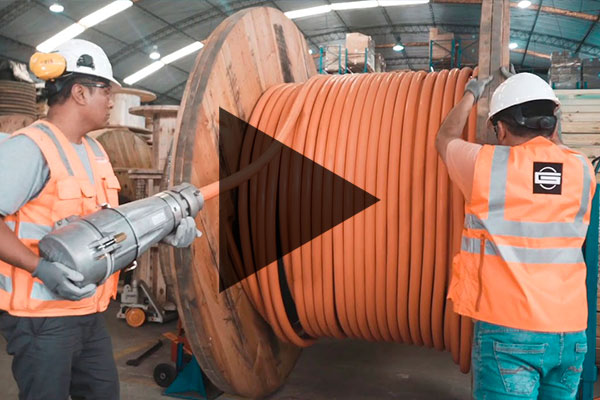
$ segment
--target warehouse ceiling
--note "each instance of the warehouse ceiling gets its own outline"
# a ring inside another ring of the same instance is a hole
[[[429,29],[435,27],[444,32],[453,32],[463,42],[462,57],[465,62],[478,44],[469,46],[478,35],[482,0],[432,0],[429,4],[332,11],[324,14],[293,19],[305,36],[318,64],[319,47],[344,42],[345,32],[361,32],[372,36],[377,46],[376,50],[384,55],[388,69],[429,69]],[[196,41],[204,41],[218,24],[228,16],[242,9],[257,6],[273,7],[285,12],[300,9],[337,3],[323,0],[299,1],[279,0],[264,1],[250,0],[136,0],[132,6],[118,14],[84,31],[77,37],[92,41],[103,47],[112,62],[115,76],[121,80],[153,62],[148,56],[155,48],[164,56]],[[544,71],[550,64],[549,57],[552,51],[567,50],[585,58],[600,57],[600,0],[533,0],[530,8],[520,9],[515,0],[511,5],[511,41],[519,46],[511,52],[511,62],[522,70]],[[78,0],[0,0],[0,56],[26,63],[39,44],[80,19],[103,6],[109,4],[111,0],[82,1]],[[164,66],[159,72],[141,80],[132,86],[152,91],[158,95],[157,104],[178,104],[182,96],[188,75],[194,65],[195,53]],[[52,13],[48,7],[57,1],[65,7],[62,13]],[[392,45],[399,42],[405,45],[404,51],[397,52],[392,49]]]

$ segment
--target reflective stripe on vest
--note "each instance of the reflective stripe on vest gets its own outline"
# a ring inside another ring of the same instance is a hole
[[[43,301],[52,300],[64,300],[52,292],[44,285],[34,280],[31,293],[30,298],[37,300]]]
[[[88,143],[90,146],[93,152],[96,157],[104,159],[105,157],[103,152],[95,141],[91,138],[86,136],[85,138]]]
[[[496,256],[501,256],[506,262],[536,264],[566,264],[583,262],[583,254],[580,248],[567,247],[553,248],[531,248],[503,245],[497,245],[486,239],[485,244],[485,255]],[[473,238],[462,236],[461,250],[468,253],[476,254],[480,254],[481,248],[481,240],[478,238]]]
[[[67,171],[70,176],[74,176],[74,174],[67,157],[60,143],[52,130],[45,125],[40,123],[33,126],[33,127],[38,129],[45,133],[54,143],[58,151],[62,161]]]
[[[0,289],[10,293],[11,291],[12,293],[12,279],[8,276],[6,276],[2,274],[0,274]]]
[[[472,214],[465,215],[465,227],[473,229],[484,229],[493,235],[501,235],[534,238],[579,237],[585,237],[588,225],[582,221],[587,211],[587,205],[589,201],[589,197],[591,178],[585,162],[580,155],[575,155],[581,162],[583,170],[583,188],[580,206],[574,222],[533,222],[511,221],[504,219],[508,165],[510,147],[504,146],[495,146],[493,155],[488,204],[489,215],[485,221]]]
[[[49,233],[52,229],[52,227],[44,225],[27,222],[20,222],[17,237],[21,239],[28,239],[39,240]],[[15,221],[6,221],[5,224],[14,232],[16,228]]]

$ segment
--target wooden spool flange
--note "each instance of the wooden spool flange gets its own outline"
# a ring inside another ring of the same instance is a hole
[[[190,182],[199,188],[219,179],[219,107],[247,122],[260,96],[271,86],[287,82],[303,82],[317,73],[304,38],[294,23],[277,10],[270,8],[249,8],[230,16],[217,27],[198,56],[187,83],[178,117],[178,128],[175,134],[170,183]],[[283,383],[293,367],[300,352],[297,347],[279,341],[270,328],[252,306],[239,284],[219,294],[218,266],[219,242],[219,199],[208,201],[196,219],[198,227],[204,234],[190,249],[168,250],[170,259],[170,274],[175,283],[179,314],[184,323],[186,335],[203,371],[215,385],[227,392],[253,398],[263,397],[279,388]]]

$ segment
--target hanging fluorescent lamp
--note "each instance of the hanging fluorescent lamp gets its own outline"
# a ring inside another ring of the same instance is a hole
[[[164,66],[195,52],[199,50],[204,46],[201,42],[197,41],[163,57],[160,60],[153,63],[126,77],[123,82],[129,85],[131,85],[143,79],[164,67]]]
[[[293,19],[325,14],[331,11],[347,10],[380,7],[405,6],[410,5],[427,4],[431,0],[369,0],[365,1],[340,2],[327,5],[312,7],[290,11],[284,13],[288,18]]]
[[[94,26],[103,21],[119,13],[132,6],[133,2],[130,0],[116,0],[104,7],[86,16],[40,44],[35,48],[41,52],[49,52],[53,50],[61,44],[77,36],[87,29]]]
[[[397,44],[392,47],[392,48],[394,51],[399,52],[403,50],[404,48],[405,47],[401,44]]]
[[[431,1],[429,0],[378,0],[378,4],[382,7],[403,6],[412,5],[427,4]]]
[[[379,3],[375,0],[369,1],[354,1],[350,2],[332,3],[331,6],[331,10],[345,10],[358,9],[371,8],[378,7]]]
[[[323,14],[327,13],[331,11],[331,5],[324,5],[322,6],[312,7],[308,8],[291,11],[283,13],[289,18],[293,19],[316,15]]]
[[[508,47],[509,47],[510,50],[516,49],[518,46],[518,44],[514,42],[511,42]]]

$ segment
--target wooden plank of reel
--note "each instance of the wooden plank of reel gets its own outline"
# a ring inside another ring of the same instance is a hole
[[[303,82],[317,73],[304,38],[294,23],[277,10],[269,8],[249,8],[241,11],[229,17],[214,30],[198,56],[187,83],[178,117],[178,128],[175,134],[171,168],[167,180],[171,185],[186,181],[199,187],[219,180],[219,107],[247,121],[259,97],[271,86],[286,82]],[[293,367],[300,352],[297,347],[280,341],[253,307],[239,284],[219,294],[218,268],[219,241],[219,200],[210,200],[196,219],[198,227],[204,234],[202,240],[198,240],[188,249],[163,249],[163,259],[175,284],[179,314],[182,319],[193,351],[204,372],[214,384],[224,391],[254,398],[262,397],[276,390],[281,386]],[[226,193],[227,199],[233,201],[231,193]]]

